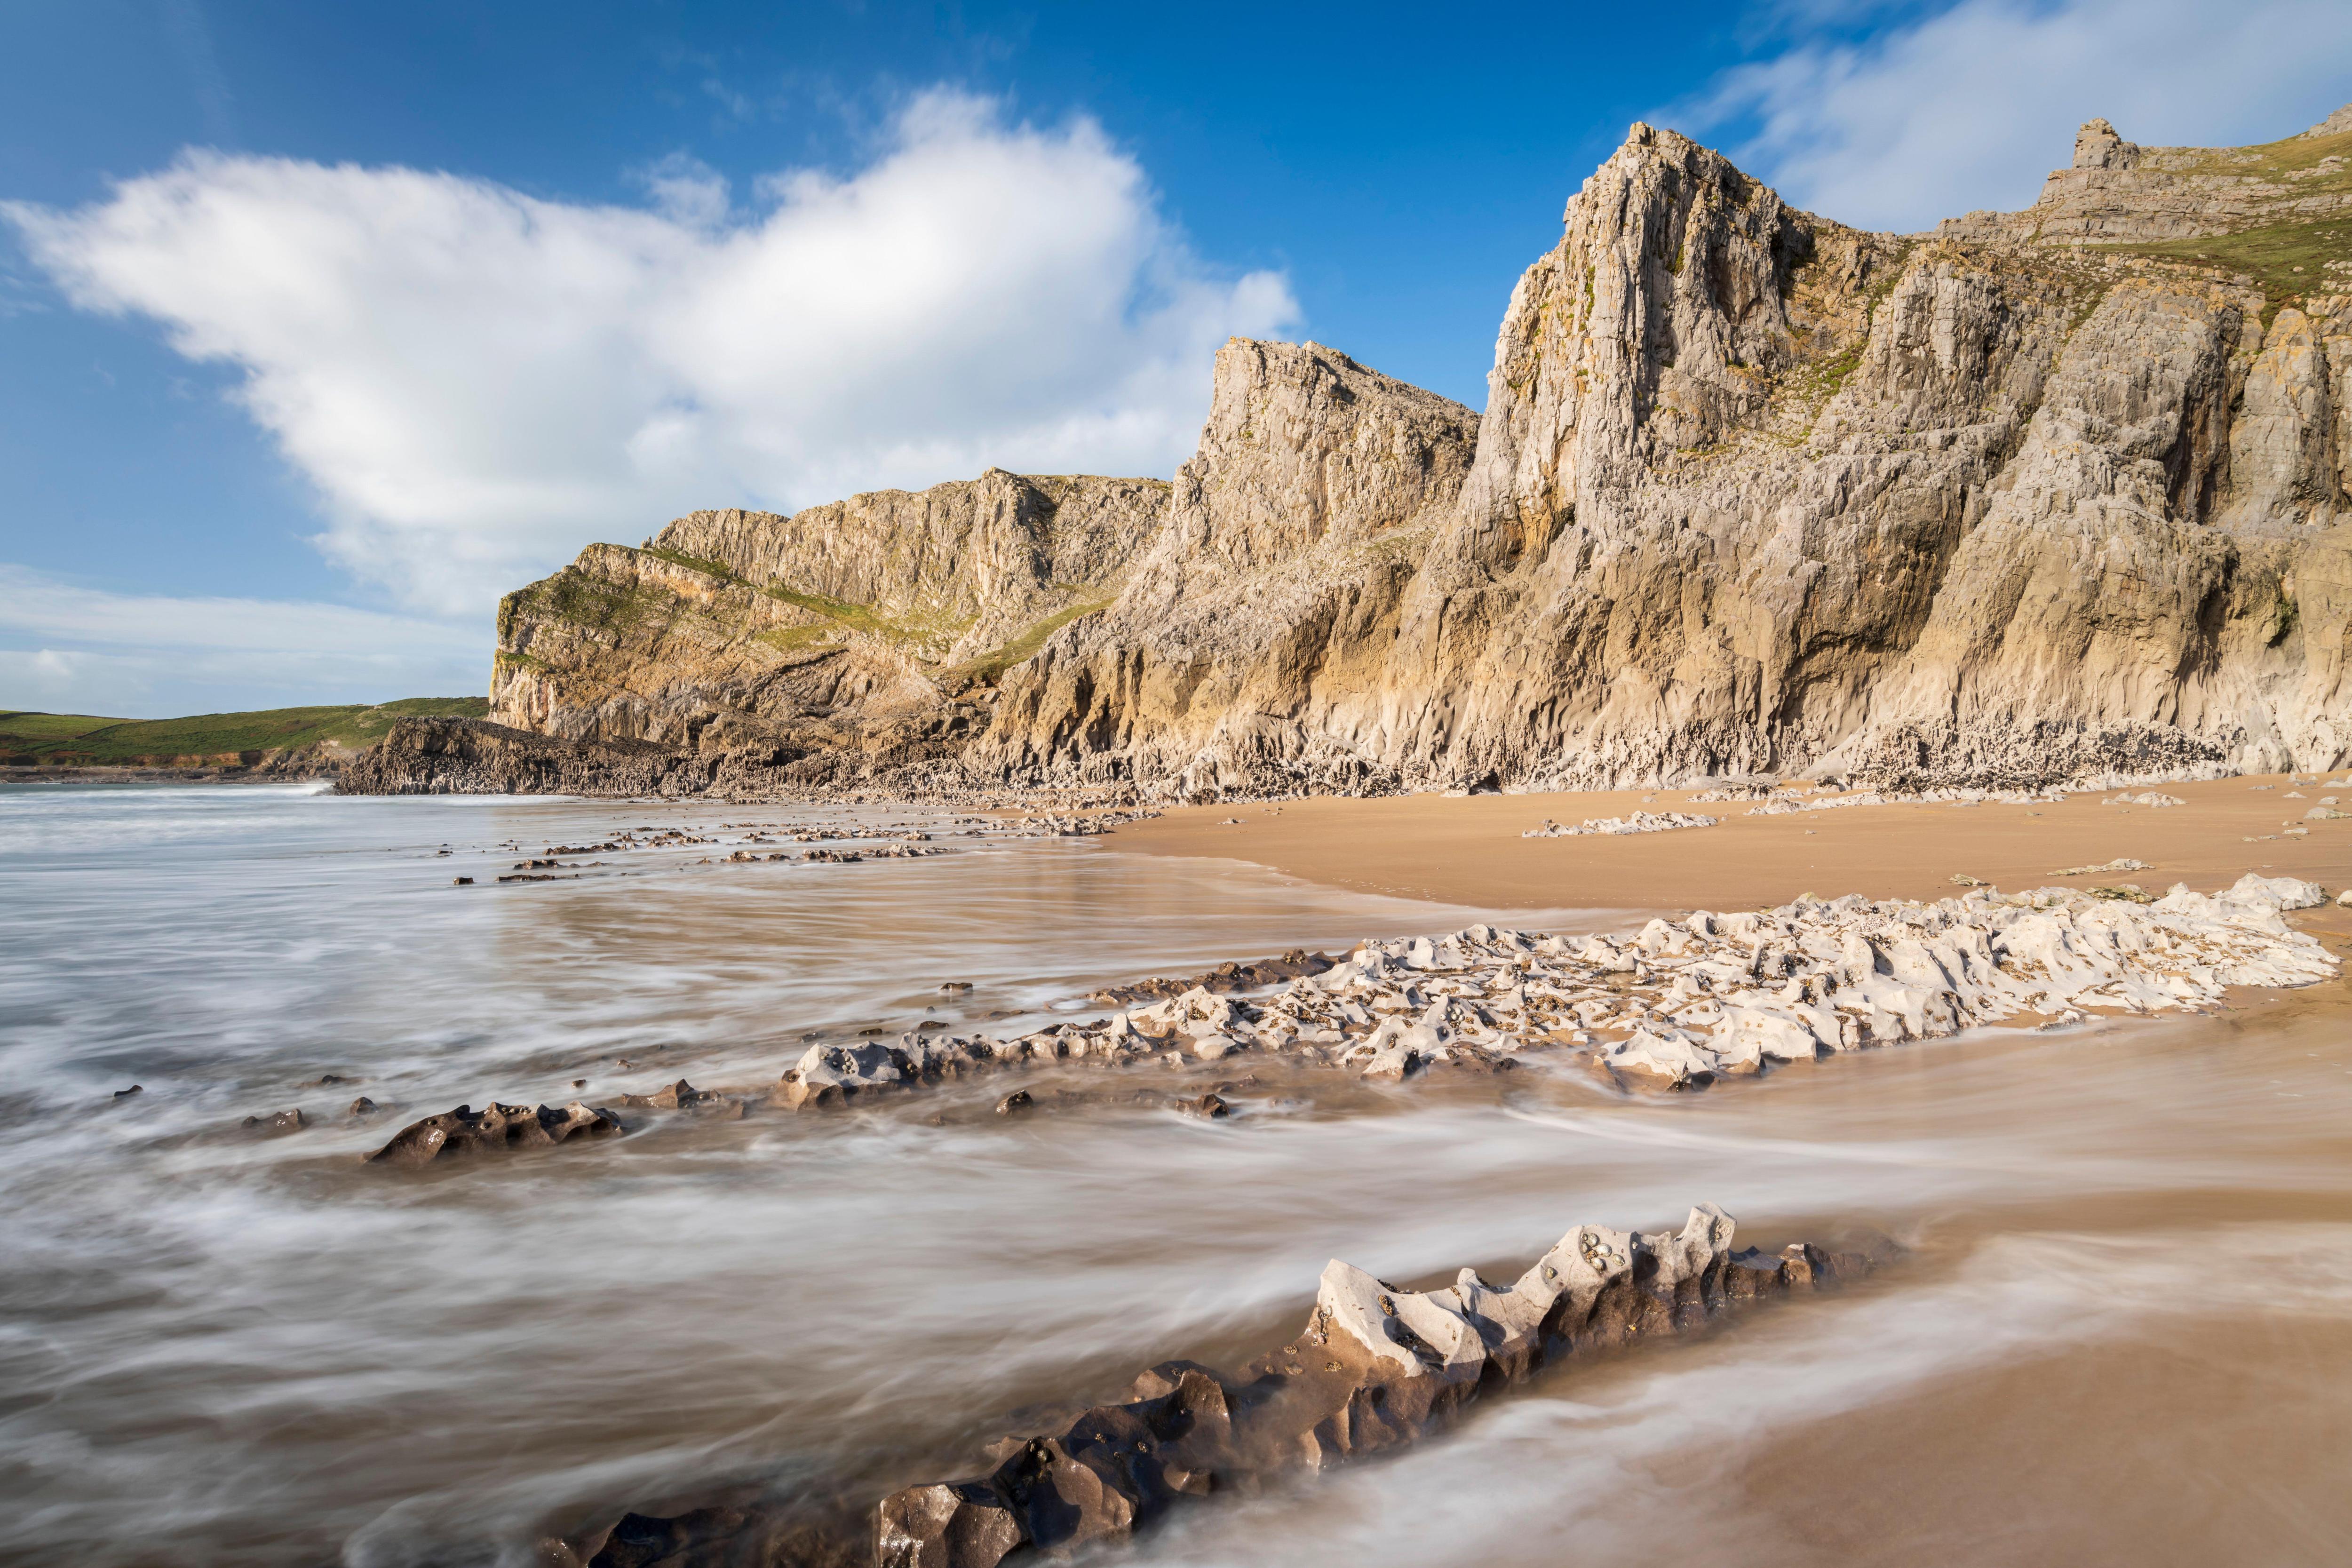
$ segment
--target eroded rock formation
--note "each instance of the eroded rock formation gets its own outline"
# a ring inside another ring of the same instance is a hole
[[[1384,1082],[1513,1073],[1528,1065],[1574,1068],[1625,1089],[1695,1089],[1822,1057],[1950,1036],[1972,1026],[2026,1018],[2080,1020],[2089,1012],[2143,1014],[2215,1007],[2233,986],[2304,986],[2336,977],[2340,961],[2284,915],[2326,901],[2316,884],[2251,873],[2216,895],[2177,886],[2159,897],[2129,883],[2005,894],[1963,876],[1966,894],[1933,902],[1804,898],[1773,910],[1655,920],[1620,936],[1539,934],[1481,925],[1434,937],[1363,942],[1336,964],[1316,958],[1255,965],[1255,994],[1212,989],[1244,973],[1242,965],[1171,995],[1157,982],[1129,989],[1126,1006],[1006,1037],[954,1034],[934,1022],[890,1039],[815,1040],[771,1084],[697,1089],[681,1079],[651,1095],[621,1095],[622,1105],[735,1119],[754,1106],[803,1113],[866,1105],[971,1078],[1040,1068],[1209,1070],[1244,1075],[1214,1084],[1216,1094],[1253,1088],[1260,1061]],[[375,1158],[409,1162],[610,1129],[580,1104],[563,1110],[494,1106],[481,1118],[461,1109],[407,1128]],[[1201,1102],[1197,1075],[1174,1092],[1014,1089],[999,1100],[1002,1113],[1044,1104],[1157,1105],[1217,1117],[1232,1107]],[[2073,878],[2148,868],[2121,860],[2054,871]]]
[[[1125,1401],[1091,1407],[1035,1435],[1007,1436],[990,1447],[991,1468],[970,1479],[908,1487],[886,1498],[871,1514],[870,1559],[878,1568],[990,1568],[1022,1552],[1067,1553],[1122,1542],[1186,1499],[1251,1489],[1284,1473],[1317,1469],[1401,1447],[1443,1428],[1468,1406],[1580,1352],[1686,1333],[1742,1305],[1823,1288],[1865,1272],[1872,1256],[1797,1243],[1774,1255],[1733,1248],[1734,1221],[1714,1205],[1699,1205],[1679,1232],[1644,1233],[1578,1226],[1507,1287],[1491,1285],[1465,1268],[1452,1285],[1429,1292],[1402,1289],[1335,1258],[1324,1271],[1307,1323],[1295,1339],[1228,1375],[1191,1362],[1166,1362],[1141,1373]],[[751,1509],[710,1509],[668,1520],[629,1514],[609,1531],[577,1542],[547,1542],[542,1560],[614,1567],[656,1561],[674,1567],[752,1561],[794,1565],[865,1558],[845,1540],[811,1531],[780,1548],[777,1522]]]
[[[489,1104],[479,1111],[462,1104],[450,1112],[426,1117],[404,1128],[369,1158],[369,1162],[415,1167],[446,1160],[559,1145],[575,1137],[593,1138],[621,1132],[621,1124],[607,1112],[576,1101],[565,1106]]]
[[[1472,468],[1386,625],[1347,650],[1349,679],[1289,679],[1276,660],[1243,679],[1222,650],[1170,690],[1252,692],[1224,711],[1116,688],[1098,646],[1111,625],[1152,623],[1158,582],[1140,574],[1100,625],[1071,629],[1014,675],[974,759],[1004,771],[1175,779],[1198,788],[1244,790],[1286,770],[1344,777],[1336,758],[1405,785],[1601,787],[1816,768],[1898,785],[2049,784],[2074,777],[2333,763],[2346,755],[2341,651],[2352,616],[2345,557],[2347,396],[2352,396],[2352,307],[2318,264],[2352,256],[2347,131],[2225,155],[2231,174],[2153,184],[2095,146],[2018,221],[1922,239],[1858,233],[1788,207],[1711,151],[1641,126],[1568,206],[1561,243],[1522,279],[1504,321]],[[2311,273],[2273,270],[2266,248],[2166,249],[2186,200],[2209,235],[2288,221],[2310,228]],[[2094,187],[2105,219],[2066,222]]]
[[[496,715],[551,736],[651,742],[706,759],[740,756],[803,784],[869,778],[953,758],[978,781],[1137,785],[1193,796],[1430,787],[1596,787],[1812,771],[1909,789],[2337,765],[2352,758],[2343,664],[2352,623],[2352,121],[2342,115],[2280,143],[2229,150],[2139,148],[2095,121],[2031,210],[1957,219],[1927,237],[1867,234],[1790,207],[1715,152],[1642,125],[1567,205],[1560,242],[1520,279],[1503,321],[1481,416],[1313,344],[1227,343],[1199,450],[1172,485],[1003,475],[796,514],[696,513],[635,552],[602,545],[501,609]]]
[[[895,1047],[862,1047],[880,1065],[851,1089],[929,1081],[977,1070],[1055,1062],[1223,1061],[1251,1051],[1392,1082],[1434,1068],[1480,1072],[1511,1069],[1521,1053],[1560,1053],[1617,1080],[1685,1089],[1764,1072],[1777,1064],[1928,1038],[2021,1016],[2063,1017],[2091,1010],[2146,1013],[2217,1005],[2231,986],[2300,986],[2336,977],[2339,961],[2283,915],[2326,901],[2316,884],[2250,873],[2219,895],[2177,887],[2158,898],[2127,887],[2004,893],[1984,887],[1934,903],[1806,899],[1769,910],[1654,920],[1630,937],[1540,935],[1479,925],[1444,937],[1363,942],[1340,963],[1252,1001],[1200,989],[1083,1024],[1066,1023],[1011,1040],[905,1036]]]
[[[678,518],[640,548],[593,544],[558,574],[509,595],[500,605],[492,713],[508,724],[569,739],[632,741],[759,767],[814,761],[788,775],[792,782],[822,782],[844,769],[898,766],[952,752],[987,723],[987,710],[969,700],[1070,619],[1110,602],[1159,524],[1170,488],[1164,480],[1019,476],[992,469],[976,480],[944,484],[919,493],[884,490],[783,516],[730,510]]]

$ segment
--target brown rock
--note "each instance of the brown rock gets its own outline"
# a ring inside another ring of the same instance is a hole
[[[451,1112],[427,1117],[404,1128],[380,1150],[368,1157],[368,1161],[415,1167],[445,1159],[558,1145],[578,1137],[595,1138],[625,1131],[611,1113],[575,1102],[564,1107],[491,1104],[479,1112],[462,1105]]]
[[[602,545],[501,607],[496,725],[404,724],[347,775],[346,789],[822,790],[881,778],[936,791],[992,783],[1151,790],[1187,798],[1410,788],[1594,788],[1801,771],[1896,787],[2040,785],[2105,775],[2342,766],[2352,755],[2341,696],[2352,654],[2352,582],[2339,533],[2352,509],[2352,261],[2329,237],[2352,210],[2352,122],[2340,113],[2292,142],[2233,150],[2143,147],[2095,120],[2025,213],[1969,215],[1924,237],[1866,233],[1791,207],[1716,153],[1642,124],[1566,205],[1559,241],[1522,275],[1502,321],[1483,414],[1406,385],[1323,346],[1230,342],[1217,354],[1209,421],[1175,483],[984,476],[917,495],[885,492],[797,514],[695,513],[641,551]]]
[[[1686,1331],[1737,1306],[1859,1271],[1868,1261],[1794,1246],[1780,1259],[1731,1249],[1732,1223],[1717,1210],[1699,1208],[1680,1232],[1651,1236],[1579,1227],[1506,1291],[1487,1286],[1466,1269],[1456,1286],[1433,1294],[1399,1290],[1334,1262],[1304,1333],[1229,1378],[1191,1363],[1167,1363],[1140,1374],[1127,1403],[1093,1407],[1054,1433],[994,1445],[995,1468],[982,1477],[909,1489],[886,1499],[877,1512],[876,1561],[887,1568],[990,1568],[1025,1548],[1058,1555],[1123,1540],[1183,1497],[1258,1489],[1281,1472],[1375,1453],[1439,1429],[1484,1394],[1524,1380],[1544,1364],[1585,1350]]]
[[[695,1089],[686,1079],[681,1079],[647,1095],[625,1094],[618,1097],[622,1106],[630,1108],[671,1110],[688,1109],[709,1104],[719,1099],[715,1093]]]

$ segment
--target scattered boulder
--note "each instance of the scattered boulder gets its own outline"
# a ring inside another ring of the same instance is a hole
[[[563,1107],[490,1104],[478,1113],[465,1104],[449,1112],[427,1117],[403,1129],[381,1149],[367,1157],[368,1162],[417,1167],[442,1160],[532,1148],[552,1147],[577,1138],[596,1138],[625,1131],[619,1121],[609,1112],[576,1101]]]
[[[373,1100],[367,1097],[362,1096],[354,1100],[349,1108],[348,1114],[356,1117],[365,1117],[376,1114],[380,1109]]]
[[[125,1089],[112,1092],[112,1100],[119,1101],[143,1092],[142,1085],[134,1084]]]
[[[626,1108],[674,1110],[698,1108],[717,1101],[722,1098],[714,1092],[696,1089],[683,1078],[647,1095],[624,1094],[618,1097],[620,1104]]]
[[[302,1130],[310,1124],[300,1109],[289,1109],[266,1117],[257,1115],[247,1117],[241,1126],[246,1130],[269,1135],[278,1135]]]
[[[772,1102],[790,1110],[844,1103],[857,1097],[900,1087],[908,1079],[896,1051],[882,1044],[821,1044],[811,1047],[793,1068],[786,1071],[772,1097]]]

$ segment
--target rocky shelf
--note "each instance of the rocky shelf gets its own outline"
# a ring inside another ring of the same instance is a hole
[[[2315,884],[2249,873],[2219,895],[2176,888],[2158,899],[2132,887],[2005,893],[1984,888],[1935,902],[1805,899],[1765,911],[1654,920],[1628,937],[1540,935],[1479,924],[1442,937],[1364,942],[1336,965],[1299,952],[1250,969],[1297,975],[1255,999],[1196,984],[1171,997],[1008,1038],[916,1031],[888,1041],[814,1042],[772,1086],[698,1090],[682,1079],[655,1096],[622,1096],[624,1106],[739,1116],[753,1102],[800,1112],[851,1105],[984,1072],[1060,1064],[1180,1068],[1264,1057],[1393,1083],[1433,1071],[1501,1073],[1540,1052],[1630,1086],[1692,1089],[1825,1055],[1929,1038],[2011,1019],[2078,1020],[2094,1010],[2139,1014],[2215,1006],[2231,986],[2299,986],[2334,977],[2339,962],[2283,914],[2326,901]],[[480,1118],[465,1107],[405,1128],[372,1159],[400,1165],[551,1144],[617,1129],[612,1114],[576,1103],[565,1108],[494,1106]],[[1125,1099],[1222,1116],[1187,1094]],[[1007,1112],[1036,1102],[1013,1094],[998,1106]]]
[[[1443,1430],[1469,1408],[1579,1354],[1696,1331],[1727,1312],[1857,1278],[1892,1248],[1839,1253],[1800,1242],[1773,1254],[1733,1248],[1734,1221],[1718,1208],[1698,1205],[1679,1232],[1646,1233],[1577,1226],[1508,1286],[1496,1287],[1465,1268],[1449,1287],[1410,1291],[1334,1258],[1323,1271],[1313,1309],[1297,1336],[1230,1375],[1188,1361],[1165,1362],[1140,1373],[1126,1398],[991,1444],[979,1474],[892,1491],[869,1511],[810,1517],[785,1508],[711,1507],[667,1518],[632,1513],[583,1536],[541,1542],[538,1561],[568,1568],[707,1568],[753,1561],[787,1568],[871,1562],[877,1568],[992,1568],[1012,1557],[1115,1547],[1187,1500],[1255,1490],[1271,1479],[1395,1449]]]

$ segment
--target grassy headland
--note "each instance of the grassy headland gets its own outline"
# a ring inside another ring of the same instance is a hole
[[[235,761],[246,753],[289,750],[327,742],[355,750],[378,742],[398,718],[413,716],[485,717],[488,710],[486,697],[407,699],[374,705],[319,706],[145,721],[0,710],[0,764],[56,766],[183,765]]]

